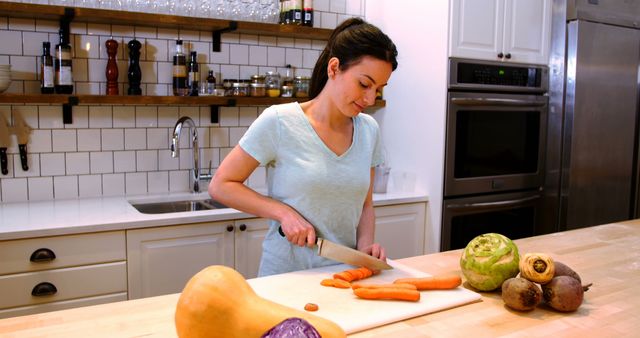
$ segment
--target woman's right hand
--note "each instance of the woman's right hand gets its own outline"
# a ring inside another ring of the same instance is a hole
[[[295,210],[291,209],[280,221],[281,228],[289,242],[295,245],[302,247],[306,245],[310,247],[315,245],[316,239],[315,229],[311,223],[310,223]]]

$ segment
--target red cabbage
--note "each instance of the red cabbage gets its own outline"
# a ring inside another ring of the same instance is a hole
[[[303,319],[299,318],[288,318],[278,324],[269,330],[260,337],[263,338],[322,338],[318,332],[310,323]]]

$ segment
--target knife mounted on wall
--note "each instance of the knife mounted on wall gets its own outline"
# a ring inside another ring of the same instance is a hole
[[[25,172],[29,170],[27,159],[27,145],[32,128],[25,122],[21,114],[17,113],[14,117],[14,132],[17,137],[21,163],[22,168]]]
[[[2,175],[7,175],[8,173],[7,148],[10,146],[10,133],[8,123],[4,115],[0,113],[0,166]]]

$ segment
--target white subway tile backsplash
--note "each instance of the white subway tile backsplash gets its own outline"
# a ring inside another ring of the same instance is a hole
[[[38,106],[31,106],[27,105],[25,106],[13,106],[12,111],[14,115],[20,115],[24,121],[26,123],[32,128],[38,128],[39,123],[38,116]],[[8,114],[7,116],[7,120],[10,121]],[[9,108],[9,106],[6,107]]]
[[[315,0],[313,3],[314,7],[314,11],[323,11],[325,12],[330,11],[330,2],[333,0]]]
[[[36,19],[36,29],[37,31],[54,33],[59,31],[59,23],[58,21],[50,20],[42,20],[38,19],[37,21]],[[52,48],[54,45],[56,44],[52,44]]]
[[[226,43],[232,43],[236,44],[240,43],[240,34],[234,33],[229,33],[225,34],[222,34],[221,38],[221,42]]]
[[[135,27],[135,33],[134,35],[136,39],[141,40],[141,38],[157,38],[157,28],[153,27]]]
[[[97,151],[101,150],[101,136],[100,129],[79,129],[77,131],[78,147],[77,145],[78,151]]]
[[[141,70],[142,77],[141,78],[141,83],[158,83],[158,65],[156,62],[148,61],[140,61],[139,63]]]
[[[160,39],[164,39],[171,40],[172,44],[171,43],[172,48],[175,44],[175,40],[179,37],[178,31],[177,29],[167,28],[158,28],[157,33],[157,38]]]
[[[90,59],[72,59],[73,77],[74,81],[89,81],[89,69],[88,71],[89,63]],[[76,93],[80,94],[78,91],[78,87],[76,84]],[[85,87],[82,90],[88,91]],[[93,60],[93,62],[97,62],[97,60]],[[92,81],[98,81],[93,79],[92,79]]]
[[[106,82],[106,73],[105,75],[106,70],[107,60],[105,59],[88,59],[87,75],[88,81],[95,82]]]
[[[337,19],[337,15],[338,14],[334,13],[323,12],[321,16],[321,28],[332,29],[336,28],[338,23]]]
[[[103,196],[121,196],[125,194],[125,177],[123,173],[116,174],[108,174],[102,175]]]
[[[106,90],[102,90],[101,84],[100,83],[90,82],[76,82],[75,88],[76,94],[81,95],[98,95],[102,94],[106,92]]]
[[[125,129],[125,150],[137,150],[146,149],[146,129]]]
[[[90,160],[88,152],[73,152],[69,153],[66,153],[66,175],[75,175],[90,174]]]
[[[233,146],[237,145],[240,139],[244,134],[247,130],[249,128],[243,127],[239,127],[237,128],[229,128],[230,141],[230,145]]]
[[[263,46],[249,46],[249,64],[254,65],[259,65],[266,66],[267,64],[267,47]]]
[[[246,66],[242,65],[244,66],[240,66],[240,79],[250,79],[251,76],[258,73],[258,67],[256,66]]]
[[[228,127],[229,126],[238,126],[239,120],[239,107],[219,107],[219,116],[220,126]]]
[[[30,136],[30,140],[28,146],[28,151],[32,153],[46,153],[52,151],[52,135],[51,130],[42,129],[34,129]]]
[[[124,150],[124,129],[102,129],[102,135],[101,133],[102,141],[102,150]]]
[[[147,173],[143,172],[139,173],[125,173],[126,194],[128,195],[147,194]]]
[[[200,39],[200,33],[199,31],[189,30],[180,29],[179,32],[179,38],[186,42],[195,41],[199,41]]]
[[[147,176],[148,181],[148,185],[147,189],[148,193],[165,193],[169,191],[169,176],[167,171],[162,171],[160,172],[149,172]]]
[[[158,150],[141,150],[136,152],[136,166],[138,171],[153,171],[158,170]]]
[[[11,73],[12,81],[17,80],[37,80],[37,57],[33,56],[11,56]]]
[[[224,147],[228,147],[229,145],[229,129],[227,128],[211,128],[210,131],[210,142],[209,146],[219,148]]]
[[[294,47],[297,48],[306,49],[310,49],[311,47],[311,39],[302,39],[296,38],[294,41]]]
[[[145,56],[144,60],[151,61],[170,61],[168,44],[168,40],[150,39],[146,39],[145,43],[142,49],[144,50]]]
[[[189,172],[185,170],[173,170],[169,172],[169,191],[174,192],[180,192],[189,191]]]
[[[248,46],[246,45],[239,45],[234,44],[230,45],[230,63],[232,64],[245,65],[249,63],[249,57]]]
[[[174,106],[169,106],[165,107],[158,107],[158,127],[166,127],[173,128],[178,120],[179,108]]]
[[[23,40],[22,42],[23,48],[23,55],[39,56],[42,55],[43,49],[43,42],[48,41],[48,33],[40,32],[23,32],[22,36]],[[50,46],[52,51],[54,46]],[[53,55],[53,53],[50,54]]]
[[[321,52],[322,51],[314,50],[304,50],[302,54],[302,67],[305,68],[313,69],[318,58]]]
[[[39,106],[38,110],[39,112],[39,128],[65,128],[62,119],[62,107],[58,105],[53,106]]]
[[[147,149],[167,149],[169,146],[169,130],[165,128],[151,128],[147,130]]]
[[[65,175],[65,153],[47,153],[40,155],[41,175],[46,176]]]
[[[227,64],[230,63],[230,45],[227,43],[221,43],[221,45],[220,52],[211,52],[210,54],[211,58],[210,56],[211,63],[223,64]]]
[[[78,197],[78,176],[57,176],[53,178],[54,190],[54,199],[70,199]]]
[[[28,197],[30,201],[34,201],[51,200],[54,198],[53,191],[53,177],[32,177],[27,179],[28,189]]]
[[[90,106],[89,111],[89,128],[111,128],[113,124],[112,107],[110,106]]]
[[[0,44],[0,54],[9,55],[22,55],[22,42],[21,44],[22,37],[22,33],[19,31],[14,31],[0,30],[0,39],[3,43]]]
[[[130,128],[135,127],[135,106],[113,106],[113,128]]]
[[[259,43],[259,35],[249,34],[240,34],[240,38],[239,42],[242,44],[251,45],[258,45]]]
[[[285,64],[285,53],[286,49],[285,48],[277,47],[268,47],[267,56],[268,60],[267,64],[270,66],[277,66],[275,67],[284,66]]]
[[[303,66],[303,62],[302,51],[301,49],[289,48],[287,48],[286,51],[285,59],[285,63],[288,64],[292,65],[294,67],[298,67],[298,68]]]
[[[147,88],[146,95],[155,96],[164,96],[171,95],[173,94],[169,87],[169,85],[165,84],[147,84],[146,87]]]
[[[136,106],[136,127],[140,128],[144,128],[157,127],[157,107],[153,106]]]
[[[78,192],[80,198],[93,197],[98,197],[102,195],[102,175],[79,175],[78,178]]]
[[[277,38],[278,37],[274,36],[261,35],[259,39],[259,45],[266,46],[277,46]]]
[[[171,156],[171,151],[168,149],[162,149],[158,151],[158,162],[159,164],[158,169],[161,170],[175,170],[179,169],[179,158],[175,158]]]
[[[28,187],[26,178],[4,178],[0,180],[0,184],[2,187],[2,202],[19,202],[28,200]]]
[[[111,35],[117,37],[133,37],[135,33],[134,30],[134,26],[113,25],[111,27]]]
[[[330,3],[329,11],[337,13],[345,13],[346,11],[346,0],[331,0]]]
[[[12,18],[10,16],[9,21],[9,29],[19,31],[34,31],[35,29],[35,19]]]
[[[247,126],[247,127],[253,123],[257,117],[257,111],[258,111],[257,107],[239,107],[239,126]]]
[[[114,173],[113,166],[113,152],[90,152],[90,171],[92,174],[107,173]]]
[[[104,36],[108,36],[111,35],[111,26],[108,24],[88,23],[87,28],[87,33],[90,35]]]
[[[136,172],[136,151],[117,151],[113,154],[114,156],[114,172],[118,173],[121,172]]]
[[[52,132],[52,147],[54,152],[72,152],[77,150],[76,130],[56,130],[55,128]],[[42,114],[41,116],[41,124],[42,122]]]
[[[346,4],[345,13],[352,16],[364,16],[364,7],[363,0],[346,0]]]
[[[76,58],[91,58],[96,59],[100,57],[100,40],[98,36],[92,35],[75,35],[75,47],[74,49]]]
[[[189,170],[193,168],[193,159],[192,155],[193,153],[192,148],[184,148],[186,149],[181,149],[179,153],[179,165],[180,169]]]
[[[201,149],[200,154],[201,158],[200,162],[199,167],[205,171],[203,172],[208,172],[209,167],[214,168],[219,167],[219,153],[218,149],[210,148],[204,148],[206,149]]]

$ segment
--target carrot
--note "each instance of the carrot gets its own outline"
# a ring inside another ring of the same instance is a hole
[[[369,284],[357,283],[353,283],[351,286],[352,289],[367,288],[396,288],[413,290],[417,290],[417,287],[415,285],[406,283],[386,284]]]
[[[326,286],[334,287],[338,288],[342,288],[346,289],[351,287],[350,283],[346,281],[338,279],[325,279],[320,282],[321,285]]]
[[[312,311],[310,312],[317,311],[319,309],[318,305],[313,303],[307,303],[306,305],[305,303],[304,309],[307,311]]]
[[[457,287],[461,285],[461,277],[458,275],[446,275],[442,276],[434,276],[418,278],[403,278],[395,280],[393,284],[400,283],[405,283],[412,284],[416,286],[418,290],[429,290],[448,289],[452,289]]]
[[[334,279],[340,279],[345,281],[350,282],[362,279],[367,278],[373,275],[373,271],[365,267],[361,267],[359,268],[346,270],[335,274],[333,276]]]
[[[374,300],[381,299],[397,300],[412,301],[420,301],[420,292],[416,290],[403,289],[395,287],[396,288],[358,288],[354,290],[354,294],[359,297],[365,299],[370,299]]]
[[[353,281],[353,276],[349,273],[346,272],[348,271],[342,271],[344,272],[337,273],[333,275],[333,278],[336,279],[343,280],[349,282]]]

